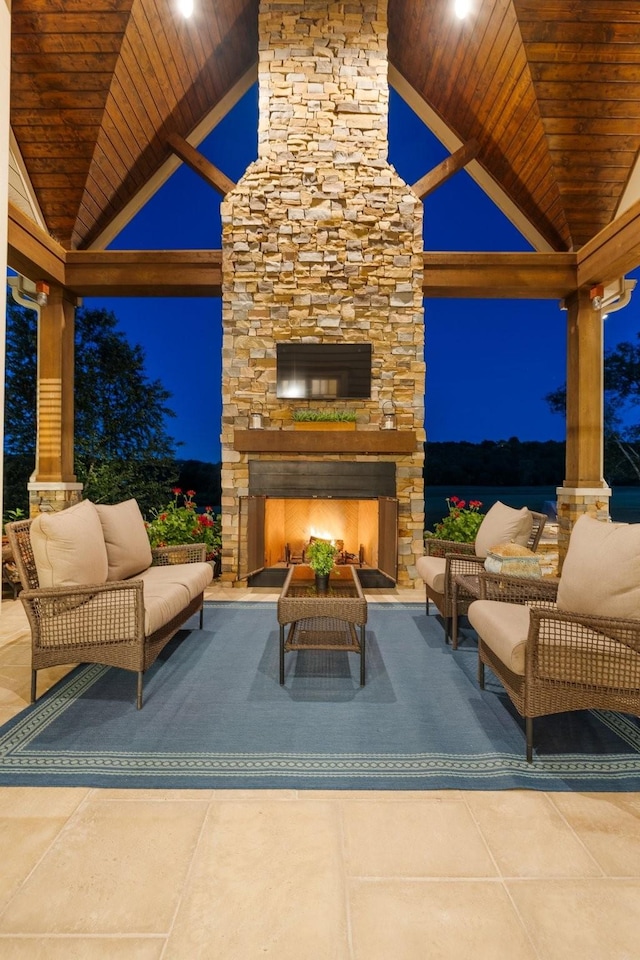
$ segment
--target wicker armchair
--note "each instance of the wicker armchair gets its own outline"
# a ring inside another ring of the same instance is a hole
[[[30,536],[31,519],[7,523],[6,530],[23,586],[20,597],[26,612],[32,634],[31,703],[36,699],[37,670],[47,667],[88,662],[98,663],[137,672],[137,707],[142,708],[143,674],[188,618],[200,612],[200,629],[203,624],[203,590],[199,583],[205,579],[202,562],[199,573],[192,567],[193,576],[198,576],[198,593],[151,632],[145,636],[145,583],[150,589],[147,570],[134,578],[83,586],[63,587],[40,587]],[[152,550],[152,567],[169,565],[178,576],[179,564],[193,564],[205,560],[205,544],[190,544]],[[186,574],[186,581],[195,579]]]
[[[470,604],[468,617],[478,636],[478,681],[483,690],[485,665],[489,666],[500,681],[518,712],[525,719],[526,760],[533,762],[533,719],[540,716],[589,709],[605,709],[640,715],[640,619],[586,616],[559,610],[556,601],[560,581],[548,581],[484,573],[480,577],[481,599]]]
[[[454,595],[453,586],[456,575],[473,575],[484,571],[485,558],[476,556],[475,543],[466,543],[430,538],[425,541],[425,556],[445,560],[440,564],[422,564],[420,557],[416,566],[425,583],[426,601],[426,614],[430,613],[430,602],[433,602],[445,621],[445,639],[448,644],[452,634],[453,605]],[[538,546],[547,518],[545,514],[530,511],[532,518],[532,526],[527,547],[535,552]],[[460,595],[457,599],[457,616],[465,614],[473,598]]]

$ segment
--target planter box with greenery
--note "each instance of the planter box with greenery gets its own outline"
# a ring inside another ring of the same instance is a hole
[[[356,412],[345,410],[320,410],[302,409],[293,411],[292,418],[294,425],[294,429],[301,430],[356,430]]]

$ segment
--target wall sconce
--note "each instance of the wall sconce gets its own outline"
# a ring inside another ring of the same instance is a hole
[[[263,420],[262,403],[259,401],[255,401],[249,413],[249,424],[248,422],[249,429],[263,429]]]
[[[393,430],[397,429],[397,424],[396,420],[395,407],[392,401],[389,400],[384,403],[382,412],[381,429],[386,430]]]

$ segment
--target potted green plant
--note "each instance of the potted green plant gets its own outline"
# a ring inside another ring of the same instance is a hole
[[[306,559],[316,575],[316,586],[319,591],[326,591],[328,585],[329,575],[334,565],[335,558],[339,551],[331,542],[317,539],[312,541],[306,551]]]

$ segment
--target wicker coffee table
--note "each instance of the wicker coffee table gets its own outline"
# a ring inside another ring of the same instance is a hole
[[[365,649],[367,613],[367,605],[356,570],[350,565],[335,567],[330,576],[327,592],[318,592],[315,585],[315,575],[308,565],[296,565],[291,568],[278,601],[277,615],[280,626],[280,685],[284,684],[285,653],[294,650],[336,650],[360,653],[360,685],[365,685]]]

